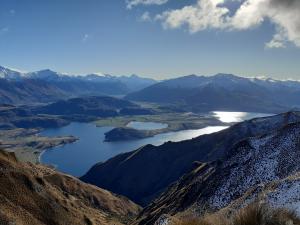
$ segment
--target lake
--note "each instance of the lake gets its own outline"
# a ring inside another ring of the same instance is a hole
[[[221,121],[227,123],[236,122],[240,122],[254,118],[258,117],[262,117],[271,116],[272,114],[259,113],[241,112],[228,112],[220,111],[216,111],[212,114],[216,117]]]
[[[96,163],[105,161],[118,154],[134,150],[146,144],[160,145],[168,141],[180,141],[193,138],[205,134],[216,132],[228,128],[225,126],[210,126],[203,129],[193,130],[187,130],[175,132],[171,132],[157,135],[153,137],[137,140],[114,142],[104,142],[106,132],[110,131],[114,127],[97,127],[91,123],[72,123],[69,125],[61,128],[49,129],[42,132],[41,135],[48,136],[57,136],[72,135],[80,138],[77,142],[47,150],[42,155],[40,160],[44,163],[54,165],[59,170],[75,176],[80,176],[85,173]],[[243,120],[243,118],[249,119],[255,117],[267,115],[263,114],[248,113],[242,114],[234,113],[235,116],[230,117],[229,114],[220,112],[213,112],[215,116],[221,120],[227,120],[227,122],[238,122],[235,120]],[[147,124],[140,123],[136,126],[136,122],[132,122],[134,126],[154,129],[161,129],[160,127],[166,124],[154,123]]]

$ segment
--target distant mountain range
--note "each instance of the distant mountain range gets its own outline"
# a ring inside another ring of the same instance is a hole
[[[14,104],[35,103],[50,102],[65,98],[92,95],[124,95],[134,91],[140,90],[155,83],[155,80],[146,78],[142,78],[136,75],[128,76],[122,76],[118,77],[116,76],[91,74],[82,76],[78,75],[68,75],[49,70],[41,70],[41,71],[25,73],[2,67],[0,67],[0,102]]]
[[[158,103],[174,111],[181,111],[204,112],[216,110],[222,111],[244,111],[276,113],[290,110],[300,108],[300,82],[287,80],[287,81],[270,79],[248,78],[240,77],[229,74],[219,74],[212,76],[203,76],[191,75],[163,81],[159,82],[148,78],[142,78],[136,75],[126,76],[96,75],[98,74],[80,75],[68,75],[49,70],[43,70],[35,72],[23,73],[8,68],[0,67],[0,103],[18,104],[39,103],[46,103],[73,97],[106,95],[121,96],[126,95],[124,99],[135,101]]]
[[[168,105],[178,109],[184,109],[187,111],[199,111],[226,110],[264,112],[279,112],[300,106],[300,82],[296,81],[285,81],[270,79],[248,78],[240,77],[229,74],[218,74],[214,76],[200,76],[192,75],[163,81],[152,85],[134,93],[129,93],[125,98],[129,100],[160,103]]]
[[[289,112],[291,113],[280,114],[275,116],[255,119],[236,124],[225,130],[215,133],[180,142],[168,142],[160,146],[147,145],[135,151],[118,155],[106,162],[97,164],[90,169],[81,179],[84,181],[126,196],[138,203],[145,206],[165,190],[171,184],[176,181],[183,175],[191,170],[194,166],[194,162],[208,163],[212,161],[221,160],[228,155],[230,150],[239,142],[251,137],[257,137],[272,132],[281,132],[281,129],[289,124],[300,122],[300,112]],[[289,133],[284,134],[288,137]],[[177,207],[183,207],[182,204]]]

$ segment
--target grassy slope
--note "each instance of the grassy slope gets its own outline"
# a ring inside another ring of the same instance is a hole
[[[49,168],[39,165],[27,164],[18,162],[13,154],[2,151],[0,151],[0,206],[1,210],[0,215],[0,224],[45,225],[62,225],[71,224],[75,225],[88,224],[101,225],[124,224],[128,222],[137,214],[140,209],[136,204],[123,197],[117,196],[107,191],[84,183],[75,178],[55,171]]]

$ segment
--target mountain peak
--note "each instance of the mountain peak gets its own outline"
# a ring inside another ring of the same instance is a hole
[[[43,73],[58,73],[50,69],[42,69],[44,70],[40,70],[36,72]]]
[[[240,77],[233,74],[221,73],[217,73],[219,74],[214,75],[214,77],[218,77],[229,78],[238,78]]]
[[[21,77],[25,74],[21,72],[14,69],[9,68],[1,66],[0,67],[0,78],[11,80],[14,80],[21,79]]]
[[[57,72],[53,71],[49,69],[45,69],[43,70],[37,71],[35,72],[27,73],[27,78],[36,79],[50,80],[54,80],[66,75],[61,74]]]
[[[189,75],[183,76],[183,78],[196,78],[201,77],[195,74],[191,74]]]

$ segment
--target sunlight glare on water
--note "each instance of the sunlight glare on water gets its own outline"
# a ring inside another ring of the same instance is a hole
[[[270,116],[273,114],[260,113],[242,112],[234,112],[218,111],[214,111],[213,114],[216,117],[222,122],[227,123],[233,123],[240,122],[251,119],[259,117],[263,117]]]
[[[245,112],[226,112],[220,111],[217,111],[213,112],[216,117],[219,118],[220,121],[227,123],[235,122],[239,122],[243,121],[243,118],[248,114]]]

